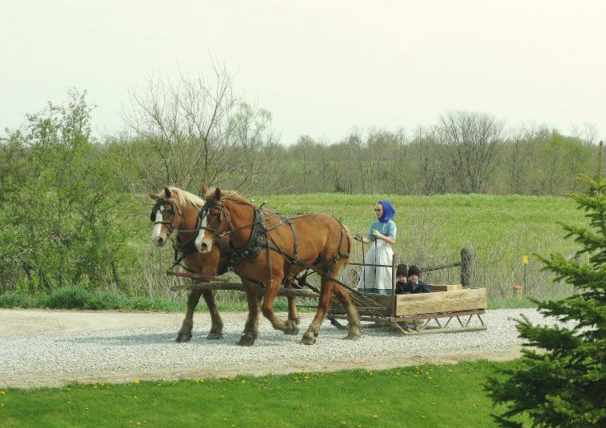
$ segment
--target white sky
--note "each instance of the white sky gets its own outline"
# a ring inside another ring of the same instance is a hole
[[[511,126],[549,126],[566,134],[593,126],[596,141],[606,138],[606,0],[322,0],[14,0],[0,5],[0,130],[14,130],[25,121],[25,114],[38,112],[50,102],[64,104],[69,86],[88,93],[88,101],[95,105],[92,124],[97,134],[116,134],[124,128],[120,113],[130,106],[129,91],[146,86],[147,79],[160,75],[176,80],[179,75],[210,75],[213,59],[235,76],[234,88],[249,103],[269,110],[273,116],[273,127],[286,145],[305,135],[334,144],[355,129],[379,128],[394,131],[402,127],[410,136],[417,126],[433,126],[441,115],[454,110],[489,114]]]

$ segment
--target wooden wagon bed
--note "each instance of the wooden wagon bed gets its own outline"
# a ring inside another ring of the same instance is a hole
[[[370,322],[377,326],[393,326],[400,334],[424,334],[484,330],[488,329],[482,318],[487,306],[487,294],[485,288],[464,288],[458,283],[457,285],[432,285],[432,292],[419,294],[384,295],[365,293],[358,293],[364,297],[355,299],[361,320]],[[329,314],[330,318],[345,318],[345,311],[340,303],[334,302]]]
[[[461,284],[454,285],[432,285],[432,293],[389,295],[383,295],[372,293],[363,293],[350,287],[351,297],[359,313],[361,321],[369,322],[371,326],[391,326],[404,335],[486,330],[487,328],[482,318],[487,306],[487,294],[485,288],[463,288]],[[242,283],[233,283],[214,277],[207,282],[190,273],[174,272],[170,271],[166,274],[194,279],[190,285],[171,287],[172,290],[199,288],[210,290],[228,290],[243,291]],[[346,328],[337,320],[346,318],[345,309],[338,300],[334,299],[327,317],[335,327]],[[300,288],[290,287],[280,289],[279,295],[285,296],[316,298],[320,295],[316,291],[306,287]]]

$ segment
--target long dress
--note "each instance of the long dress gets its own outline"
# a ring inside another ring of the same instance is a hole
[[[373,230],[377,230],[384,235],[392,237],[395,241],[397,234],[397,226],[393,220],[389,220],[385,222],[376,221],[372,223],[369,229],[367,237],[371,242],[370,247],[364,258],[364,264],[381,265],[387,265],[390,267],[365,266],[362,273],[357,287],[359,291],[386,294],[390,294],[392,289],[392,273],[393,251],[392,246],[383,240],[373,236]]]

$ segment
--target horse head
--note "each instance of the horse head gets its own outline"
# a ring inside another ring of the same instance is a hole
[[[203,206],[204,201],[196,196],[185,191],[174,187],[165,187],[158,194],[148,193],[151,198],[156,201],[151,211],[150,218],[154,225],[151,238],[154,243],[158,246],[163,246],[166,242],[173,231],[185,231],[191,233],[196,231],[197,211]]]
[[[197,250],[202,253],[206,253],[211,251],[214,241],[220,238],[222,226],[224,203],[222,193],[219,188],[209,190],[205,185],[203,191],[205,204],[199,215],[199,231],[195,241],[195,245]]]

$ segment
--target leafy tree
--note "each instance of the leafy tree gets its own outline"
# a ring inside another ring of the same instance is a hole
[[[93,107],[86,102],[86,95],[70,89],[68,103],[64,105],[50,105],[39,113],[27,115],[27,121],[23,129],[12,133],[4,150],[15,161],[2,173],[2,195],[6,198],[0,208],[0,219],[11,227],[0,230],[1,253],[0,272],[5,287],[18,288],[34,293],[38,291],[51,292],[60,286],[88,284],[92,287],[118,282],[117,256],[120,246],[119,224],[114,212],[116,202],[113,198],[112,166],[104,162],[100,154],[101,148],[95,145],[90,134],[90,117]]]
[[[562,224],[567,233],[566,238],[572,238],[582,246],[581,253],[586,254],[588,261],[580,265],[556,253],[548,258],[539,256],[545,265],[545,269],[555,273],[557,282],[563,280],[581,290],[581,294],[571,296],[561,301],[535,301],[541,314],[556,317],[565,324],[551,327],[534,325],[525,317],[518,321],[517,328],[521,337],[527,340],[527,345],[538,349],[525,348],[519,366],[514,369],[503,371],[503,376],[489,378],[486,387],[495,402],[505,404],[507,408],[501,415],[495,415],[495,419],[503,426],[522,426],[511,418],[518,415],[528,415],[535,426],[582,427],[606,426],[606,187],[606,181],[603,176],[600,167],[596,180],[581,174],[578,179],[589,187],[588,193],[571,195],[585,213],[589,223],[587,227]]]

